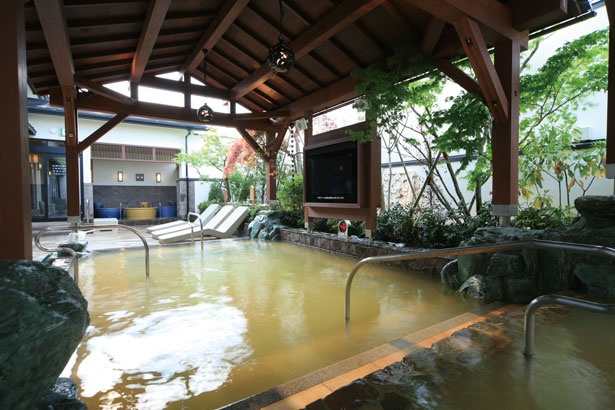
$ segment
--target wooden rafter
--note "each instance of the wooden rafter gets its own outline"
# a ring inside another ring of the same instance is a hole
[[[183,73],[192,73],[202,60],[202,50],[206,49],[211,50],[234,21],[247,5],[250,0],[238,0],[234,1],[226,1],[224,5],[195,46],[186,60],[181,67],[179,71]]]
[[[478,24],[470,18],[464,17],[455,23],[455,27],[459,36],[464,49],[469,59],[474,71],[486,102],[493,116],[496,121],[506,121],[508,118],[508,102],[502,85],[496,71]]]
[[[135,53],[133,58],[131,70],[130,81],[131,85],[138,83],[150,58],[153,49],[166,16],[171,0],[152,0],[147,14]]]
[[[454,25],[461,19],[464,19],[469,17],[507,38],[517,40],[523,40],[527,43],[526,35],[518,31],[512,24],[511,10],[505,5],[497,0],[480,0],[476,1],[460,0],[442,0],[438,1],[428,0],[405,0],[409,2],[432,15]]]
[[[544,21],[548,21],[562,17],[566,15],[568,11],[568,0],[543,0],[539,1],[533,0],[515,0],[510,6],[512,10],[512,22],[515,27],[520,30],[524,30],[536,24],[540,24]]]
[[[341,80],[317,91],[284,107],[285,110],[288,110],[290,118],[298,118],[304,115],[305,111],[317,112],[324,109],[342,103],[358,96],[355,88],[359,80],[351,75]]]
[[[154,118],[181,122],[202,124],[197,118],[194,110],[189,107],[177,107],[164,104],[159,104],[140,101],[134,104],[123,104],[100,95],[96,95],[86,98],[78,98],[76,105],[79,110],[84,110],[109,113],[115,114],[120,113],[127,113],[128,115],[149,118]],[[236,127],[239,125],[243,128],[266,131],[270,132],[277,130],[277,125],[273,124],[267,120],[250,118],[251,114],[235,114],[215,113],[214,119],[207,125],[230,127]],[[50,90],[50,105],[63,105],[63,99],[61,91],[56,88]]]
[[[417,43],[420,41],[421,35],[417,32],[417,28],[412,25],[409,21],[404,18],[403,13],[399,10],[397,6],[393,4],[390,0],[388,0],[382,4],[383,10],[385,10],[390,18],[391,18],[403,27],[404,27],[407,32],[409,32],[412,38],[410,40]]]
[[[36,0],[34,1],[39,18],[58,81],[61,86],[73,85],[73,76],[75,72],[64,11],[63,0]]]
[[[430,20],[425,33],[422,40],[421,45],[421,49],[422,53],[426,56],[430,56],[435,49],[444,29],[446,22],[438,17],[432,16]]]
[[[290,43],[295,55],[295,59],[301,58],[319,45],[345,28],[349,25],[381,4],[386,0],[346,0],[316,23],[308,28],[306,31]],[[264,64],[255,71],[249,76],[237,84],[232,90],[232,98],[236,99],[240,98],[266,81],[274,75],[268,65]]]
[[[211,85],[204,86],[202,85],[189,83],[185,81],[176,81],[149,75],[144,75],[141,80],[140,85],[160,89],[182,93],[186,93],[225,100],[230,100],[230,93],[228,90],[215,87]]]

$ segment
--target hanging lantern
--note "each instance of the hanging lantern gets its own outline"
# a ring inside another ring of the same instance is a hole
[[[281,34],[280,34],[278,43],[272,47],[271,46],[268,59],[268,63],[274,74],[275,73],[285,73],[291,70],[295,63],[294,51],[290,46],[284,43],[283,39]]]
[[[201,107],[196,110],[197,118],[202,122],[209,122],[213,120],[214,116],[214,112],[212,108],[207,105],[205,102]],[[206,86],[206,60],[207,50],[203,50],[204,57],[203,60],[203,82]]]
[[[270,48],[268,59],[268,63],[274,74],[275,73],[285,73],[291,70],[295,63],[295,58],[293,49],[288,45],[284,43],[282,34],[280,31],[278,39],[278,43]],[[280,15],[280,30],[281,28],[284,15],[282,1],[279,1]]]
[[[214,116],[214,112],[212,108],[210,107],[205,103],[197,110],[197,117],[200,121],[205,122],[209,122],[213,120]]]

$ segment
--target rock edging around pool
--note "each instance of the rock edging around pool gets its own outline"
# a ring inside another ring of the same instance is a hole
[[[279,230],[281,240],[292,242],[298,245],[313,248],[335,254],[347,256],[354,258],[358,260],[368,257],[391,255],[396,255],[420,251],[420,249],[402,247],[379,241],[371,241],[364,239],[353,237],[345,237],[332,234],[316,232],[310,232],[303,229],[283,228]],[[432,258],[419,259],[394,262],[393,263],[411,270],[431,275],[439,275],[443,267],[454,259],[453,257],[438,257]]]

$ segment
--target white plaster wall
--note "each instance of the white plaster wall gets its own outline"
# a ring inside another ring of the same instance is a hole
[[[115,185],[124,186],[128,185],[151,186],[176,186],[177,180],[178,166],[172,163],[142,162],[107,160],[96,159],[92,161],[93,167],[93,183],[96,185]],[[123,171],[123,182],[118,182],[117,177],[118,171]],[[143,174],[145,180],[141,181],[136,181],[136,174]],[[161,174],[161,182],[157,183],[155,178],[157,172]]]
[[[412,183],[409,183],[406,174],[401,166],[393,167],[391,181],[391,206],[399,203],[405,206],[412,205],[413,194],[412,190],[414,190],[414,195],[418,194],[425,179],[427,168],[423,166],[415,165],[411,166],[407,166]],[[611,179],[603,178],[595,180],[584,195],[615,195],[615,181]],[[545,176],[543,187],[547,189],[552,200],[553,206],[559,206],[559,191],[558,184],[553,180]],[[383,207],[387,208],[388,195],[389,168],[383,163],[382,176],[383,200]],[[474,193],[469,191],[466,178],[459,177],[458,181],[465,200],[469,203]],[[492,182],[491,178],[482,188],[483,201],[491,201]],[[583,191],[577,185],[571,189],[570,196],[570,205],[574,206],[574,199],[583,195]],[[562,183],[562,206],[567,206],[566,191],[565,183]],[[449,177],[449,173],[444,165],[439,165],[438,170],[447,178]],[[529,203],[519,196],[519,206],[529,206]],[[459,163],[454,163],[453,167],[456,171],[459,167]],[[450,179],[447,179],[447,185],[452,190]],[[465,175],[464,171],[460,175]]]
[[[171,148],[184,150],[188,129],[128,123],[121,123],[106,134],[96,142],[102,143]],[[37,135],[32,138],[64,141],[62,133],[64,128],[64,116],[30,113],[28,121],[37,131]],[[78,123],[79,131],[79,140],[82,141],[106,122],[102,120],[80,118]],[[92,182],[92,174],[90,149],[86,149],[83,153],[84,183]],[[199,149],[201,145],[201,138],[192,134],[187,137],[189,151]],[[198,178],[198,173],[189,167],[187,175],[191,178]],[[185,177],[185,168],[180,166],[180,177]]]

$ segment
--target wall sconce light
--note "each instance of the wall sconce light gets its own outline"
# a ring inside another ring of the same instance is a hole
[[[117,181],[119,182],[123,182],[124,178],[123,172],[122,171],[118,171],[117,176]]]
[[[156,174],[155,178],[157,183],[161,183],[161,173],[156,173]]]

